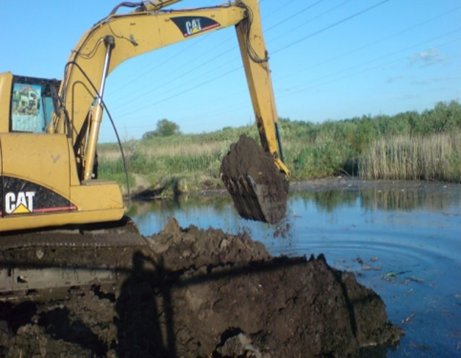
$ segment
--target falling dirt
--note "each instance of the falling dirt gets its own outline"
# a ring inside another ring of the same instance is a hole
[[[145,239],[145,244],[118,251],[86,248],[84,256],[77,248],[54,251],[54,258],[61,256],[58,265],[62,266],[75,255],[80,257],[81,264],[93,265],[94,256],[101,257],[101,250],[107,253],[108,266],[115,264],[120,268],[118,284],[107,287],[96,285],[67,287],[59,297],[48,291],[14,300],[0,299],[0,357],[266,357],[339,357],[364,355],[370,348],[397,343],[403,333],[398,327],[387,321],[384,303],[378,295],[358,283],[352,273],[338,271],[328,266],[323,256],[306,258],[271,257],[261,243],[253,241],[247,234],[233,236],[216,229],[201,230],[194,226],[182,229],[175,219],[170,218],[163,231]]]
[[[278,222],[285,216],[288,191],[289,186],[284,174],[279,171],[275,164],[274,160],[270,154],[265,152],[256,142],[253,138],[241,135],[239,141],[231,145],[229,153],[223,158],[220,173],[223,181],[234,202],[235,207],[240,216],[247,219],[256,220],[273,224]]]

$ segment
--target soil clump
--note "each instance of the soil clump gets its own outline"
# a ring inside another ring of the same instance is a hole
[[[241,217],[248,219],[266,222],[273,224],[278,222],[285,216],[287,199],[289,184],[284,175],[276,166],[273,157],[259,146],[254,139],[245,135],[241,135],[238,142],[231,144],[230,149],[227,155],[223,157],[220,171],[222,180],[224,183],[234,202],[234,206]]]
[[[25,297],[16,301],[0,300],[0,357],[258,357],[265,358],[288,357],[335,357],[360,356],[367,348],[397,343],[403,333],[398,327],[387,321],[384,303],[377,294],[358,283],[353,274],[335,270],[328,265],[324,257],[271,257],[262,243],[253,241],[247,234],[231,235],[215,229],[202,230],[192,225],[184,229],[180,227],[175,219],[170,218],[168,223],[160,233],[146,238],[147,246],[140,249],[125,250],[126,261],[118,263],[124,267],[118,284],[111,288],[96,286],[69,287],[60,299],[42,294],[39,299]]]

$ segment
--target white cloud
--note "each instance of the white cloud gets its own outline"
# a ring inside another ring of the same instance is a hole
[[[436,48],[429,48],[429,49],[415,53],[409,56],[410,65],[418,64],[425,65],[432,65],[443,61],[446,60],[446,57],[443,57]]]

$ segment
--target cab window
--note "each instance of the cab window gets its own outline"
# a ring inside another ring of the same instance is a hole
[[[52,114],[54,110],[52,92],[57,93],[57,81],[39,79],[25,78],[18,77],[13,80],[11,111],[11,131],[16,132],[20,132],[41,133],[45,132],[47,125],[51,122]]]

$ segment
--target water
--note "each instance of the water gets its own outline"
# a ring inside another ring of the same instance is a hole
[[[133,205],[130,215],[135,220],[143,234],[148,235],[161,231],[169,216],[175,217],[183,228],[192,224],[205,229],[212,227],[234,234],[246,231],[255,239],[263,242],[273,255],[318,255],[322,252],[331,266],[356,273],[359,282],[372,289],[380,295],[386,304],[389,320],[404,328],[406,333],[397,349],[388,351],[387,357],[461,357],[461,185],[398,183],[389,187],[378,183],[370,188],[359,185],[346,186],[332,190],[307,188],[290,194],[287,218],[276,226],[243,220],[237,216],[228,195],[204,196],[200,198],[185,198],[178,201],[159,201]]]

